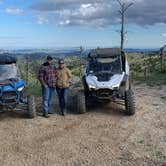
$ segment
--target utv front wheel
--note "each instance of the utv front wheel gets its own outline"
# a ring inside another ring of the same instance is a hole
[[[29,118],[35,118],[36,116],[36,112],[35,101],[34,96],[29,95],[27,98],[28,104],[28,112]]]
[[[75,97],[76,101],[75,105],[76,103],[75,107],[76,105],[76,111],[81,114],[85,113],[86,111],[86,105],[85,96],[83,91],[79,91],[76,95]]]
[[[132,90],[127,90],[125,93],[125,113],[128,115],[134,115],[135,113],[135,101],[134,94]]]

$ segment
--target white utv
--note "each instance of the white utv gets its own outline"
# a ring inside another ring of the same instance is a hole
[[[86,66],[85,72],[83,78],[84,91],[79,91],[76,96],[76,110],[80,113],[85,113],[86,111],[86,107],[88,104],[92,99],[97,101],[98,102],[115,102],[120,104],[125,105],[125,113],[128,115],[133,115],[135,112],[135,107],[134,94],[131,88],[131,86],[129,74],[129,65],[126,56],[126,54],[119,49],[117,48],[105,48],[101,49],[97,49],[91,50],[88,56],[88,62]]]

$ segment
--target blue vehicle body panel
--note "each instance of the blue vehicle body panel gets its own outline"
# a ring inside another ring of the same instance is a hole
[[[0,96],[2,96],[3,91],[11,91],[16,90],[20,87],[24,86],[25,85],[25,81],[24,80],[20,80],[18,81],[13,83],[13,87],[12,85],[0,85]]]
[[[16,59],[11,57],[5,56],[0,58],[0,112],[2,112],[10,110],[24,111],[28,111],[30,112],[27,93],[26,95],[25,90],[25,86],[26,84],[24,80],[20,79],[20,74],[18,70],[18,67],[16,63]]]
[[[20,110],[20,111],[24,110],[22,107],[21,109],[16,107],[17,106],[19,106],[27,104],[26,100],[25,102],[23,95],[22,97],[22,92],[19,92],[18,89],[19,88],[24,86],[25,88],[25,81],[23,80],[17,80],[19,81],[11,82],[11,84],[1,85],[0,86],[0,106],[4,105],[2,106],[5,107],[11,107],[15,110]],[[14,102],[15,101],[13,104],[9,103],[10,104],[6,103],[6,99],[3,98],[3,95],[6,91],[7,93],[7,94],[11,92],[15,92]]]

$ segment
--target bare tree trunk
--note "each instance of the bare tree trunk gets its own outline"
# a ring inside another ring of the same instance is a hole
[[[26,83],[28,86],[29,82],[29,65],[30,57],[28,56],[26,56]]]
[[[124,34],[125,36],[124,31],[124,20],[125,22],[124,17],[124,5],[122,6],[121,19],[121,50],[125,49],[124,48]]]
[[[118,4],[119,2],[120,8],[119,12],[121,16],[121,46],[120,47],[122,52],[124,48],[124,44],[125,34],[126,33],[125,30],[124,26],[125,24],[125,14],[127,11],[129,7],[133,5],[133,3],[131,3],[127,5],[125,4],[127,3],[122,3],[121,0],[117,0]]]
[[[80,50],[80,78],[82,78],[82,57],[83,49],[81,45]]]
[[[164,49],[166,46],[165,44],[161,49],[160,47],[159,57],[160,59],[161,71],[163,70],[163,63],[165,58],[164,55]]]

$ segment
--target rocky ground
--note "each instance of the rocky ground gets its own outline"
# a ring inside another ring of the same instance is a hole
[[[136,114],[133,116],[125,116],[123,112],[123,108],[115,104],[99,105],[89,110],[86,114],[80,115],[74,113],[70,113],[64,118],[57,113],[59,109],[57,104],[55,107],[56,113],[54,114],[48,119],[43,118],[40,114],[34,119],[27,119],[24,113],[7,112],[0,114],[0,166],[154,166],[166,166],[166,86],[150,87],[142,85],[134,87],[136,98]],[[40,110],[40,99],[36,99],[38,111]]]

